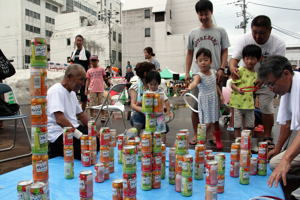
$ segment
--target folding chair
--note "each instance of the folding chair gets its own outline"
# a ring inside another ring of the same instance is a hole
[[[103,104],[96,106],[91,106],[90,108],[98,111],[97,118],[96,116],[95,121],[96,123],[101,114],[101,111],[107,111],[109,116],[108,117],[104,124],[104,126],[107,126],[108,122],[110,122],[112,115],[113,112],[120,112],[122,116],[123,126],[124,124],[124,128],[126,131],[126,126],[124,114],[125,110],[125,106],[124,105],[119,103],[119,101],[121,97],[122,92],[125,90],[126,86],[126,84],[119,84],[112,86],[108,93],[108,94],[103,103]],[[111,101],[110,100],[111,92],[119,93],[120,94],[114,105],[110,104]]]
[[[25,121],[25,119],[27,116],[22,114],[20,109],[18,112],[18,114],[10,116],[0,116],[0,121],[3,121],[14,120],[15,122],[14,134],[12,144],[8,147],[0,149],[0,152],[7,151],[13,149],[15,146],[16,140],[17,122],[18,119],[21,119],[21,121],[25,130],[27,137],[30,149],[30,153],[23,154],[16,156],[15,156],[8,158],[2,159],[1,158],[0,163],[3,162],[19,158],[29,156],[31,155],[31,141],[27,128]],[[12,92],[14,98],[16,102],[17,103],[18,103],[13,91],[11,87],[6,84],[2,83],[0,83],[0,95],[4,95],[5,93]]]

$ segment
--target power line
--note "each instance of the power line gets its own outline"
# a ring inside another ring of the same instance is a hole
[[[276,6],[269,5],[263,4],[252,2],[247,2],[249,3],[261,6],[269,7],[274,8],[288,10],[296,11],[300,11],[300,9],[288,8]]]

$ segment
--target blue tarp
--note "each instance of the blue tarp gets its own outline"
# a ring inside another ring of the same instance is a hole
[[[229,176],[230,165],[229,163],[230,155],[226,153],[225,193],[221,194],[218,194],[218,200],[247,200],[250,198],[263,195],[272,195],[284,199],[283,193],[281,187],[275,188],[269,188],[267,185],[267,179],[270,174],[270,170],[268,170],[268,176],[250,176],[250,185],[239,185],[239,178],[233,178]],[[51,200],[79,200],[79,184],[78,175],[81,170],[89,169],[93,170],[93,167],[83,167],[80,161],[75,161],[75,178],[71,180],[64,179],[64,162],[62,156],[49,160],[50,190]],[[179,193],[175,192],[174,185],[170,185],[168,182],[168,168],[166,170],[166,179],[162,180],[161,189],[155,189],[148,191],[141,191],[141,177],[140,162],[138,162],[137,181],[137,199],[141,200],[178,199],[195,199],[200,200],[205,199],[205,180],[193,180],[193,193],[192,197],[184,197]],[[17,192],[16,188],[17,184],[20,180],[32,180],[32,166],[27,166],[5,174],[0,175],[0,200],[12,200],[17,199]],[[117,151],[115,148],[115,172],[110,175],[110,179],[102,183],[94,183],[94,200],[108,200],[112,199],[112,180],[115,179],[122,178],[122,165],[117,163]],[[190,149],[190,154],[194,155],[194,151]],[[168,159],[166,165],[168,166]]]

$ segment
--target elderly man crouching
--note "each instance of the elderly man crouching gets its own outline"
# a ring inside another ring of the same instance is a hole
[[[57,83],[49,88],[47,95],[47,102],[48,130],[49,152],[49,157],[63,156],[63,127],[71,127],[75,128],[74,139],[73,137],[74,155],[74,159],[80,159],[81,155],[80,146],[80,136],[83,134],[87,134],[88,130],[87,131],[88,118],[87,114],[83,112],[81,106],[80,106],[76,96],[76,91],[80,90],[80,88],[84,86],[86,74],[85,69],[80,65],[76,64],[72,64],[66,69],[64,77],[61,83]],[[80,125],[78,121],[80,121],[82,125]]]

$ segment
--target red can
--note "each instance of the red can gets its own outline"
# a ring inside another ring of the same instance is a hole
[[[224,174],[222,175],[218,175],[218,180],[217,189],[217,193],[224,193],[224,187],[225,179],[225,175]]]
[[[171,147],[170,149],[169,147],[169,166],[171,167],[175,167],[176,163],[176,156],[175,151],[176,151],[175,147]]]
[[[142,172],[151,172],[152,170],[152,154],[144,154],[141,159],[141,162]]]
[[[175,171],[176,173],[180,173],[180,175],[182,171],[182,167],[184,156],[182,155],[176,155],[176,160]]]
[[[80,197],[85,198],[92,198],[93,196],[93,175],[91,170],[83,170],[85,171],[81,171],[79,176],[80,184]]]
[[[161,170],[162,160],[162,153],[154,153],[153,156],[153,170]]]
[[[123,179],[115,179],[114,181],[113,179],[112,186],[113,191],[112,200],[123,200]]]
[[[231,153],[230,155],[231,161],[239,161],[240,157],[240,143],[232,143],[231,146]]]
[[[64,127],[63,138],[64,145],[73,145],[73,136],[75,129],[76,128],[68,127]]]
[[[105,168],[103,163],[100,163],[96,164],[94,168],[95,168],[95,182],[101,183],[104,182],[105,178],[104,180],[105,170]]]
[[[107,127],[102,127],[100,130],[100,145],[103,146],[110,146],[111,137],[110,136],[110,129]]]
[[[257,175],[257,173],[258,159],[256,157],[252,157],[250,161],[250,175]]]
[[[117,137],[117,142],[118,150],[122,150],[123,149],[124,141],[124,134],[119,134]]]
[[[83,166],[87,167],[91,166],[91,152],[87,150],[83,150],[82,152],[81,150],[81,161]]]
[[[205,151],[205,155],[212,154],[214,152],[212,150],[206,149]]]
[[[97,162],[97,151],[90,151],[91,163],[91,165],[95,165]]]
[[[204,163],[205,159],[205,145],[201,144],[197,144],[195,147],[195,162],[198,163]]]
[[[240,148],[242,149],[246,149],[250,150],[251,148],[251,131],[249,130],[243,130],[241,134],[241,139]]]
[[[267,159],[267,158],[268,150],[267,152],[268,147],[268,143],[266,142],[259,142],[258,149],[258,158],[261,159]]]
[[[153,189],[157,189],[161,188],[161,171],[159,170],[155,170],[157,171],[153,171],[152,174],[153,178],[152,176],[152,187]]]
[[[88,135],[91,136],[96,136],[97,134],[96,125],[94,120],[89,120],[88,123]]]
[[[73,145],[64,145],[64,161],[67,162],[74,162],[74,152]]]
[[[81,147],[81,151],[85,150],[89,150],[88,141],[88,136],[87,135],[83,135],[80,137]]]
[[[110,148],[106,146],[101,146],[100,149],[100,162],[107,163],[110,161]]]
[[[211,154],[207,154],[205,157],[205,167],[207,162],[208,163],[210,161],[214,161],[215,159],[215,157],[213,153],[209,153]]]
[[[244,150],[242,149],[240,153],[240,166],[243,167],[250,167],[250,156],[251,158],[250,154],[250,151],[248,150]]]
[[[123,197],[135,197],[136,195],[137,188],[136,185],[137,184],[136,181],[136,174],[123,174]]]
[[[230,176],[233,177],[239,177],[239,173],[240,163],[236,161],[231,161],[230,164]]]
[[[217,172],[218,166],[216,161],[208,161],[206,164],[206,184],[209,185],[217,185],[218,181],[217,183],[217,177],[218,173]]]
[[[110,178],[109,164],[110,163],[103,163],[104,165],[104,179],[107,180]]]
[[[95,136],[89,136],[88,138],[88,142],[89,150],[92,151],[96,151],[97,149],[97,137]]]

